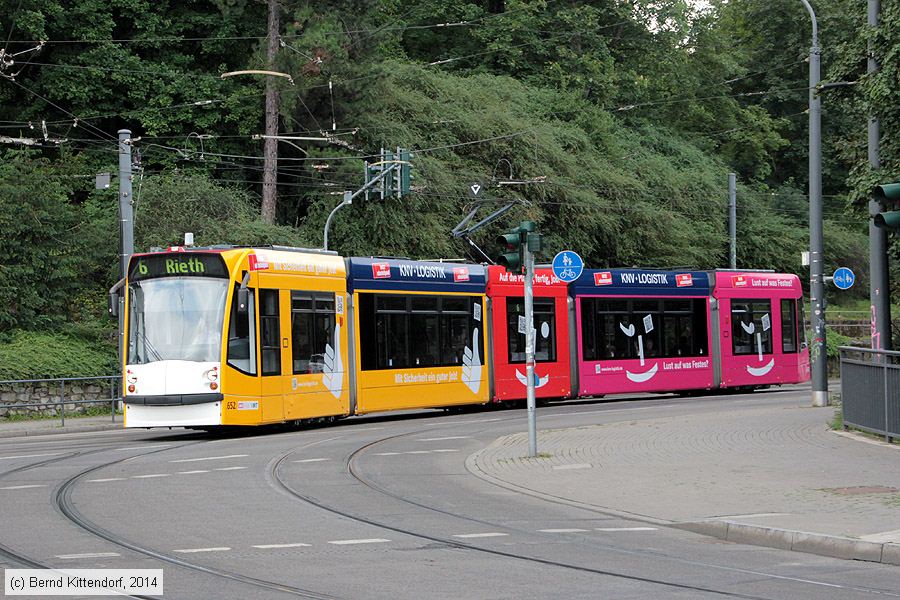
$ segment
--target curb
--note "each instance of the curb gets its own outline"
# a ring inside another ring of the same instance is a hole
[[[123,425],[120,420],[114,423],[83,425],[66,426],[60,427],[11,430],[4,431],[0,425],[0,439],[64,434],[122,429]]]
[[[843,559],[867,561],[900,566],[900,544],[871,542],[851,538],[806,532],[757,526],[722,520],[706,520],[694,522],[671,523],[672,527],[737,543],[809,553]]]

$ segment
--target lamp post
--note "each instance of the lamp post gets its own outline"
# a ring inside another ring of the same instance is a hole
[[[808,0],[801,0],[810,15],[812,26],[812,42],[809,55],[809,159],[810,251],[810,296],[813,337],[811,349],[811,370],[812,400],[814,406],[827,406],[828,396],[824,289],[823,240],[822,184],[821,165],[821,100],[818,94],[818,88],[820,81],[820,68],[821,50],[819,46],[817,21],[815,13]]]

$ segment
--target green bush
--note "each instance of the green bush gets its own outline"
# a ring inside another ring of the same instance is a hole
[[[49,378],[56,377],[85,377],[111,375],[116,374],[116,351],[114,346],[63,334],[16,331],[0,341],[0,380]]]

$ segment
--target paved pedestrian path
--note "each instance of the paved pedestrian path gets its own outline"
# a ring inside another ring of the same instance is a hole
[[[123,425],[123,415],[117,415],[114,423],[109,415],[92,417],[66,418],[64,426],[59,419],[42,419],[15,421],[0,420],[0,438],[9,438],[31,436],[106,430],[113,429],[121,429]]]
[[[832,431],[828,426],[834,409],[795,405],[750,403],[715,412],[631,421],[538,432],[539,458],[527,458],[527,433],[502,437],[468,460],[470,470],[491,481],[519,491],[659,524],[668,524],[730,540],[900,565],[900,449],[860,435]]]

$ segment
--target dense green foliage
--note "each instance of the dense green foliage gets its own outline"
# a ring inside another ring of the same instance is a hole
[[[110,375],[116,371],[113,356],[105,346],[95,344],[81,337],[59,334],[19,331],[6,340],[0,342],[0,380],[31,379],[76,376],[90,377]]]
[[[344,190],[361,187],[363,167],[383,147],[413,148],[414,193],[400,200],[358,199],[334,218],[329,246],[345,254],[387,254],[426,258],[466,256],[466,247],[449,233],[472,206],[464,188],[476,179],[489,185],[483,214],[513,199],[520,205],[474,238],[490,252],[493,235],[524,217],[537,221],[549,244],[545,259],[564,247],[579,251],[591,266],[666,266],[719,267],[727,265],[727,172],[739,177],[738,266],[796,272],[805,280],[798,256],[808,243],[807,140],[809,17],[799,2],[713,0],[701,10],[686,0],[464,0],[282,1],[279,51],[274,65],[266,65],[266,3],[243,0],[189,1],[7,0],[0,12],[0,32],[10,34],[5,51],[13,60],[0,71],[0,135],[41,140],[29,151],[0,146],[0,345],[19,330],[59,331],[111,351],[110,323],[103,321],[105,291],[117,279],[116,193],[92,188],[94,173],[117,170],[116,131],[128,127],[136,138],[135,213],[137,250],[178,243],[185,231],[194,231],[197,243],[321,245],[324,221]],[[900,78],[900,8],[884,2],[881,28],[873,34],[866,26],[865,4],[849,0],[817,0],[825,81],[860,81],[823,95],[826,269],[848,264],[861,276],[851,296],[867,294],[866,196],[873,183],[900,178],[900,108],[890,95]],[[230,71],[269,68],[290,74],[294,83],[273,77],[280,91],[279,134],[329,139],[279,144],[278,223],[273,227],[258,220],[263,141],[264,75],[220,76]],[[878,115],[885,133],[881,172],[871,173],[864,154],[868,113]],[[865,76],[866,43],[871,37],[883,65],[876,77]],[[498,186],[504,179],[530,183]]]

